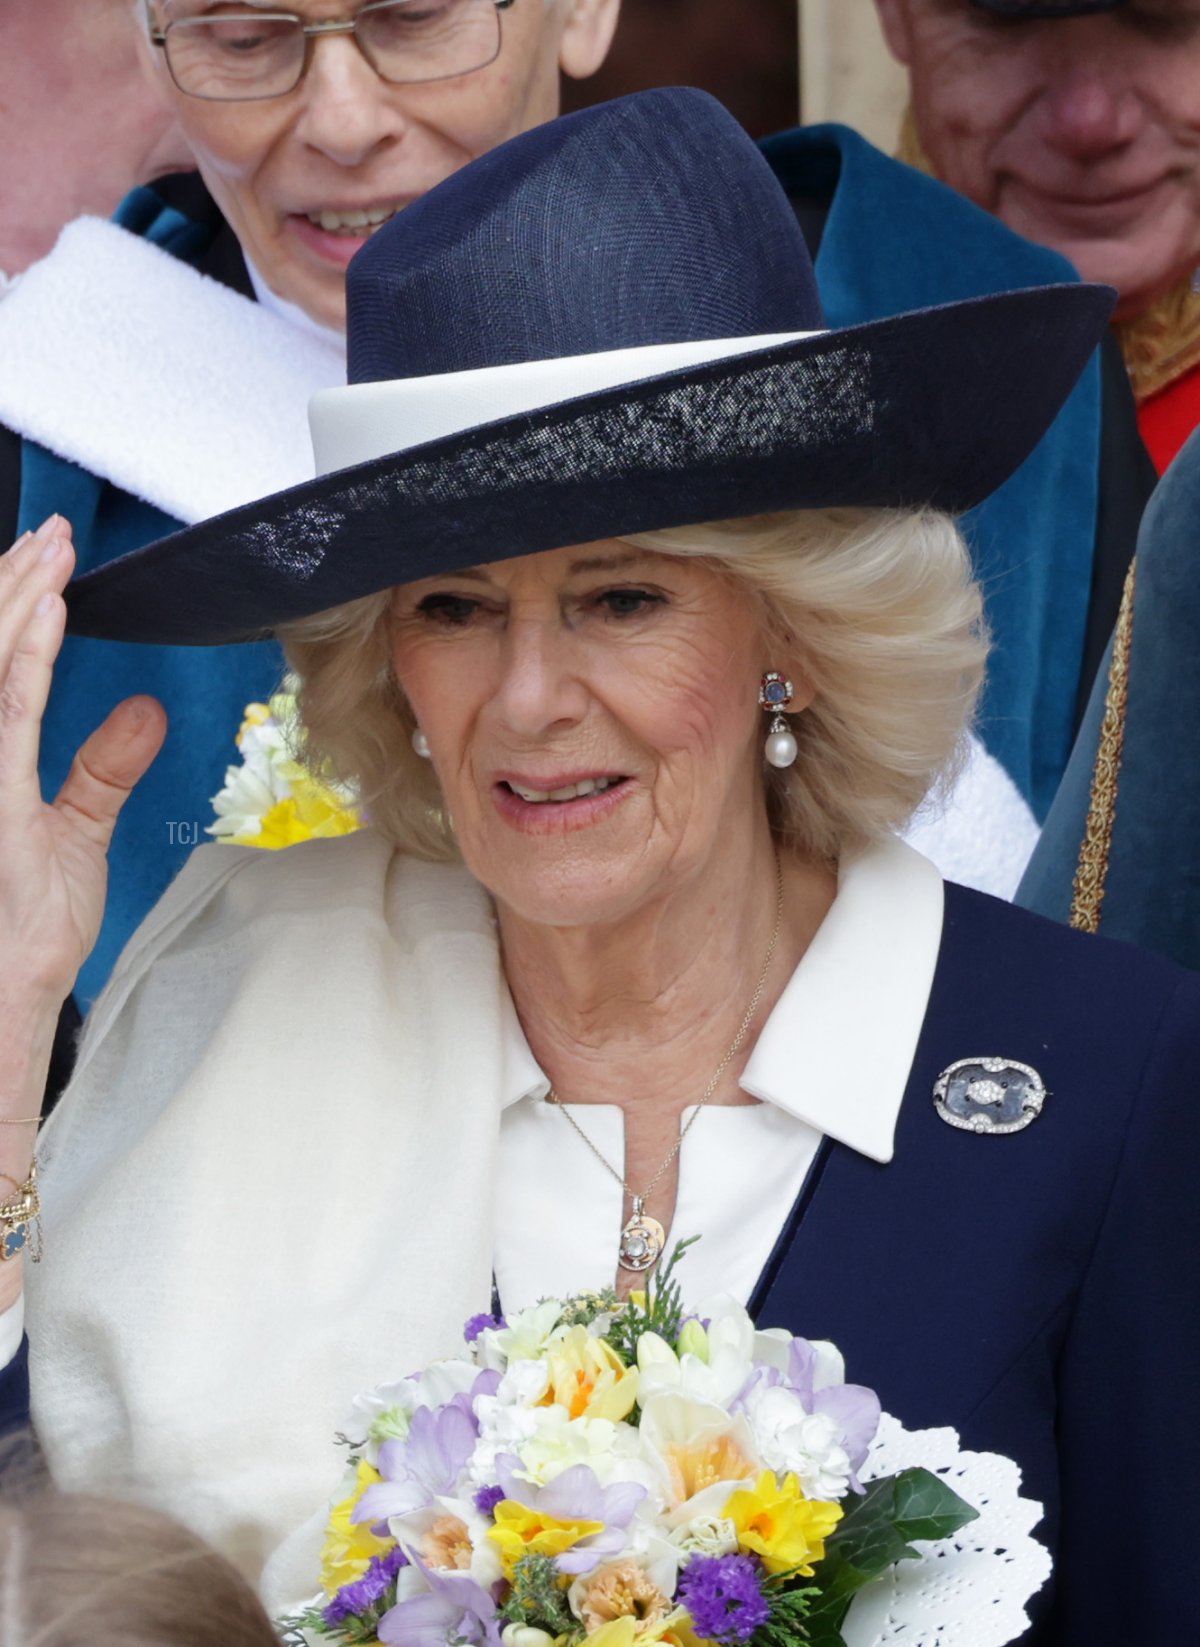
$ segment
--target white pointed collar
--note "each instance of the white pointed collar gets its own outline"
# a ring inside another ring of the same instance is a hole
[[[741,1079],[742,1090],[883,1164],[892,1159],[896,1124],[928,1004],[941,941],[944,905],[942,876],[926,858],[898,839],[887,839],[843,858],[834,902],[766,1022]],[[504,1065],[501,1088],[504,1109],[527,1097],[544,1098],[550,1084],[532,1054],[507,990],[504,995]]]

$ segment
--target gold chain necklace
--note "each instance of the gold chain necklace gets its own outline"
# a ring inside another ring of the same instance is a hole
[[[603,1166],[620,1185],[632,1204],[631,1216],[622,1229],[618,1254],[620,1268],[636,1273],[648,1271],[656,1264],[665,1246],[666,1234],[660,1222],[644,1213],[645,1202],[680,1151],[684,1139],[702,1109],[712,1097],[724,1072],[742,1045],[755,1016],[775,952],[781,928],[783,909],[783,877],[780,859],[776,852],[776,908],[774,926],[760,975],[748,1007],[735,1036],[673,1146],[641,1194],[635,1193],[623,1176],[606,1158],[562,1102],[552,1086],[545,1099],[558,1108]]]

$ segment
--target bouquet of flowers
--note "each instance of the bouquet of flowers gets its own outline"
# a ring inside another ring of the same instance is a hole
[[[868,1631],[843,1633],[853,1603],[903,1564],[920,1565],[929,1541],[949,1540],[978,1512],[947,1484],[946,1431],[932,1431],[935,1472],[917,1463],[883,1475],[864,1467],[878,1453],[879,1403],[872,1391],[844,1383],[841,1359],[832,1346],[756,1328],[733,1299],[717,1300],[700,1315],[686,1312],[672,1271],[684,1242],[647,1292],[622,1301],[613,1293],[546,1300],[510,1320],[480,1315],[466,1325],[466,1354],[358,1398],[347,1434],[348,1478],[328,1521],[319,1600],[286,1624],[294,1639],[392,1647],[704,1647],[845,1647],[887,1639],[888,1598]],[[1049,1571],[1048,1556],[1006,1609],[990,1605],[986,1629],[961,1637],[978,1647],[1011,1639],[1027,1621],[1020,1605]],[[948,1642],[942,1602],[933,1634],[903,1633],[905,1643]]]

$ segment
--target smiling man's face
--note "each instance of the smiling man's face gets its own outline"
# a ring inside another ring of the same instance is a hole
[[[1200,265],[1200,0],[1128,0],[1108,11],[1056,19],[1001,17],[966,0],[876,0],[892,52],[910,68],[914,113],[920,138],[937,176],[1029,238],[1059,250],[1088,278],[1113,283],[1121,293],[1119,317],[1135,315]]]

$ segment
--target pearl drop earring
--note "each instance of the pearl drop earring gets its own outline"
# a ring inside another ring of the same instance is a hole
[[[797,758],[798,745],[783,716],[796,695],[793,683],[777,671],[768,671],[763,675],[759,695],[759,702],[762,709],[772,717],[764,751],[767,762],[776,768],[783,769],[792,765]]]
[[[430,759],[431,755],[430,746],[427,737],[421,728],[417,727],[413,732],[411,738],[412,747],[418,756],[424,759]]]

